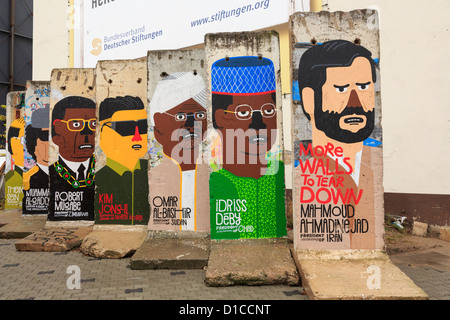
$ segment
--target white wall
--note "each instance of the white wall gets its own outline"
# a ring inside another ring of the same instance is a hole
[[[34,0],[33,10],[33,79],[29,80],[41,81],[50,81],[51,71],[55,68],[67,68],[69,65],[69,43],[68,25],[69,21],[68,16],[68,0]]]
[[[328,11],[346,11],[366,8],[371,5],[379,6],[381,28],[380,32],[381,52],[381,88],[383,115],[382,121],[384,140],[384,182],[385,192],[412,193],[450,194],[450,78],[447,74],[450,70],[450,0],[435,0],[431,1],[417,0],[324,0],[324,4],[328,3]]]

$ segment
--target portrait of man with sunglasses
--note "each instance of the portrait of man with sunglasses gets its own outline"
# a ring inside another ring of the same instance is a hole
[[[148,149],[147,132],[148,128],[147,121],[147,113],[142,100],[138,97],[125,96],[105,99],[100,103],[99,112],[100,148],[106,156],[106,164],[96,173],[96,193],[95,197],[96,213],[95,217],[96,223],[113,224],[147,224],[149,216],[148,191],[148,160],[144,158]],[[110,205],[121,210],[115,214],[111,214]]]
[[[207,129],[206,90],[203,78],[195,72],[176,72],[165,77],[157,84],[150,103],[150,117],[154,134],[153,143],[162,147],[162,154],[152,157],[160,159],[150,171],[150,178],[152,217],[150,223],[152,230],[209,230],[209,199],[207,186],[208,182],[208,165],[203,161],[202,156],[204,135]]]
[[[25,142],[27,151],[31,156],[35,163],[23,176],[24,195],[23,202],[23,214],[48,214],[49,194],[49,107],[34,110],[31,116],[31,122],[25,127]]]
[[[276,80],[273,62],[269,59],[255,56],[244,56],[242,57],[228,57],[218,60],[212,65],[211,80],[213,126],[218,133],[221,141],[221,169],[210,174],[211,237],[219,239],[282,237],[286,235],[284,164],[270,153],[277,139],[277,117]]]
[[[95,161],[93,155],[95,148],[96,112],[96,106],[95,102],[87,98],[79,96],[69,96],[60,100],[54,105],[51,115],[51,133],[52,141],[58,148],[58,160],[49,167],[50,190],[49,220],[53,221],[70,220],[94,220]]]

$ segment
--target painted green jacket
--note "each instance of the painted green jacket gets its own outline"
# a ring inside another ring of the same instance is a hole
[[[148,224],[150,210],[148,200],[148,161],[142,159],[138,161],[133,171],[108,158],[106,165],[96,173],[95,213],[95,222],[101,224],[145,225]],[[114,216],[114,218],[103,219],[102,216]]]
[[[211,173],[210,178],[210,202],[211,224],[211,239],[220,239],[259,238],[269,238],[286,236],[285,193],[284,168],[283,162],[274,161],[269,163],[266,174],[258,179],[247,177],[239,177],[224,169]]]

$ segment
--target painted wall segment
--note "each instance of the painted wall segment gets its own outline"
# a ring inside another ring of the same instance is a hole
[[[23,205],[23,214],[48,214],[49,196],[49,128],[50,92],[50,82],[35,82],[29,81],[27,85],[25,100],[24,118],[26,127],[25,128],[24,164],[23,187],[24,192]]]
[[[209,192],[208,187],[209,167],[206,161],[206,139],[208,115],[205,77],[206,76],[204,50],[192,50],[178,51],[149,51],[148,56],[148,68],[149,74],[148,93],[150,104],[150,155],[151,169],[149,174],[151,214],[149,230],[194,231],[209,231]]]
[[[5,209],[22,209],[23,193],[24,150],[25,121],[23,116],[25,104],[25,92],[11,92],[7,95],[6,124],[6,150],[5,183]]]
[[[49,178],[50,182],[50,200],[48,221],[94,221],[95,160],[94,156],[96,123],[97,125],[94,83],[95,79],[93,69],[56,69],[52,71],[51,84],[50,113],[51,132]]]
[[[211,141],[210,209],[211,219],[211,239],[264,238],[281,237],[286,235],[285,194],[284,166],[283,159],[279,70],[279,47],[277,34],[268,32],[260,33],[220,34],[206,35],[206,50],[211,87],[212,107],[212,126],[216,135]]]
[[[293,39],[297,41],[293,45],[294,78],[298,87],[298,96],[294,101],[294,131],[293,135],[295,159],[294,170],[294,236],[296,249],[382,249],[383,214],[381,108],[379,96],[379,80],[378,63],[379,51],[378,30],[366,21],[377,12],[369,10],[362,10],[348,13],[323,13],[295,14],[291,20]],[[333,26],[328,32],[324,33],[324,25]],[[344,32],[343,26],[351,25],[350,31]]]
[[[99,126],[96,139],[96,156],[98,160],[96,164],[95,219],[95,224],[147,225],[149,218],[148,189],[148,155],[147,90],[147,71],[146,58],[133,60],[111,61],[102,61],[97,64],[96,73],[97,77],[96,90],[96,100],[98,104],[98,116]]]

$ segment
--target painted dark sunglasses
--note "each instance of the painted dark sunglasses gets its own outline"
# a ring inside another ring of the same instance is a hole
[[[136,127],[137,127],[139,134],[142,135],[147,134],[147,119],[140,119],[142,120],[138,120],[134,121],[133,120],[125,121],[115,121],[109,122],[104,124],[112,129],[122,136],[131,136],[135,135],[136,131]]]

